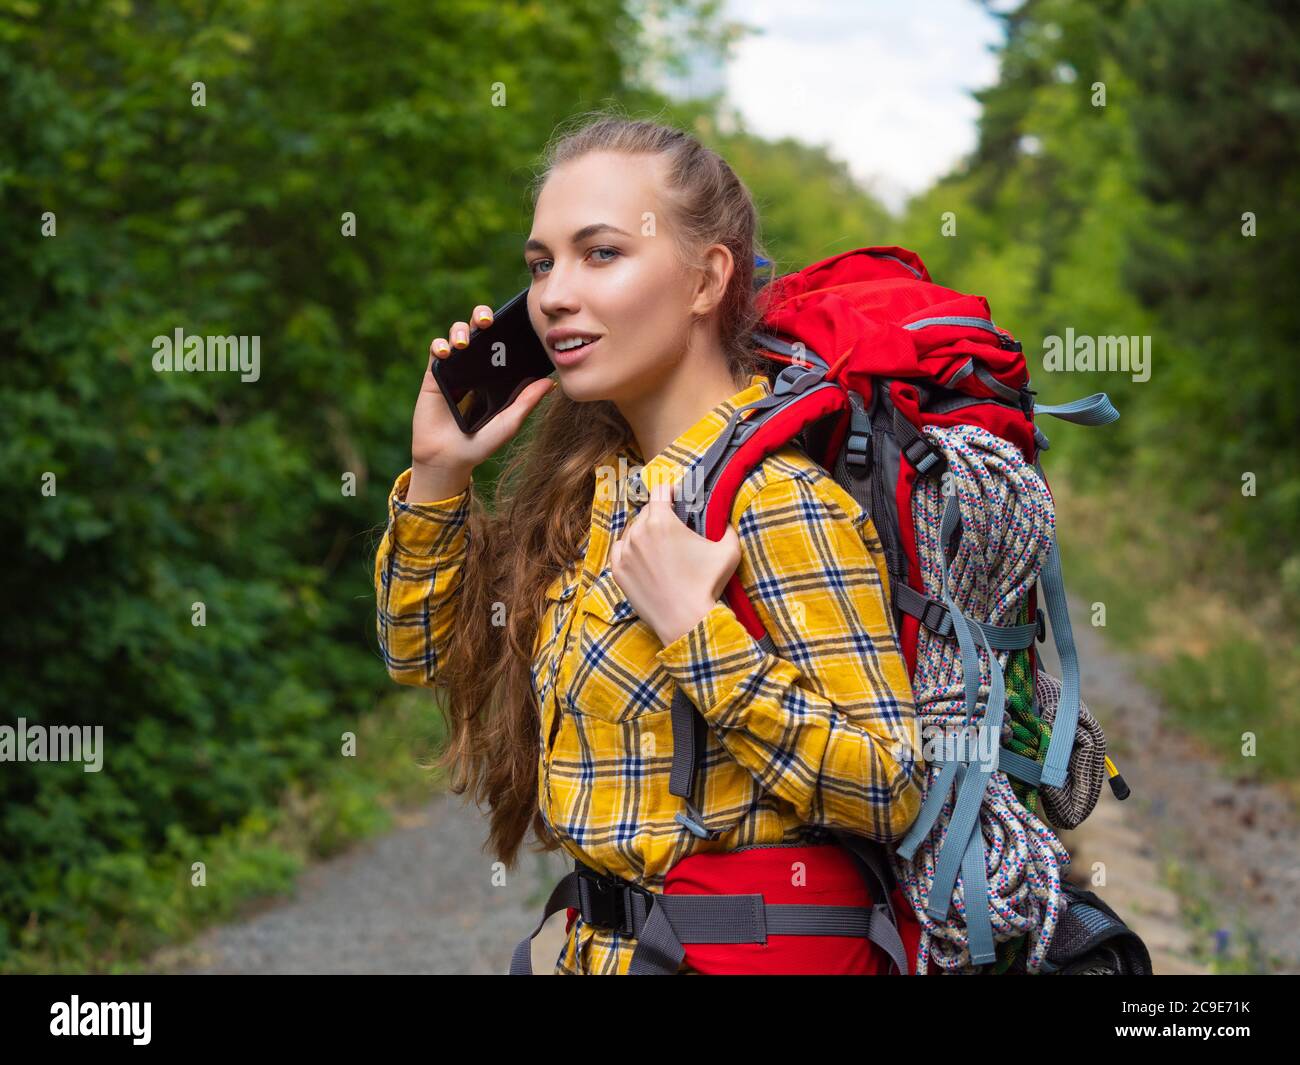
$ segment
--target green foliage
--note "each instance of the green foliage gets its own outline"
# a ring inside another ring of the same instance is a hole
[[[463,0],[441,3],[68,3],[5,3],[0,18],[0,340],[7,370],[0,381],[0,534],[6,549],[1,690],[5,723],[103,726],[103,771],[66,763],[6,763],[0,784],[0,969],[36,957],[55,967],[131,953],[253,893],[289,884],[295,866],[270,839],[291,788],[337,798],[317,811],[310,834],[318,850],[375,827],[380,794],[370,780],[402,773],[412,745],[381,767],[339,757],[342,733],[361,729],[380,695],[393,690],[374,645],[373,553],[392,477],[409,462],[409,415],[431,339],[474,305],[519,287],[527,172],[557,121],[609,98],[652,111],[660,102],[629,84],[626,67],[638,54],[627,5],[616,0],[510,5]],[[154,337],[189,335],[258,337],[261,374],[156,372]],[[208,863],[208,893],[187,886],[195,857]],[[356,237],[344,236],[345,211],[356,217]]]
[[[527,282],[521,255],[531,166],[557,121],[610,100],[691,128],[732,162],[758,199],[767,249],[784,271],[862,244],[902,244],[921,252],[937,281],[988,296],[997,321],[1021,337],[1043,402],[1106,390],[1124,413],[1099,444],[1087,430],[1053,429],[1049,473],[1079,485],[1121,477],[1194,513],[1215,509],[1260,562],[1300,588],[1299,380],[1290,370],[1296,267],[1300,41],[1278,2],[1029,0],[1009,16],[998,84],[980,93],[979,144],[966,162],[893,219],[821,149],[762,139],[717,119],[714,100],[667,109],[635,76],[647,54],[629,0],[503,5],[482,0],[207,4],[0,1],[0,425],[0,532],[10,556],[2,575],[5,722],[104,726],[104,771],[57,763],[6,763],[0,778],[0,969],[129,967],[139,954],[233,911],[245,897],[287,888],[301,863],[382,825],[386,803],[428,787],[410,752],[438,735],[428,698],[376,700],[393,690],[375,651],[371,565],[391,478],[409,462],[409,414],[431,339],[475,304],[511,294]],[[1043,372],[1044,337],[1076,334],[1153,336],[1152,379]],[[155,372],[154,337],[258,337],[261,375]],[[1216,667],[1187,665],[1179,704],[1281,698],[1249,648],[1237,648]],[[665,0],[698,20],[666,50],[736,34],[716,24],[717,0]],[[363,758],[340,758],[342,733],[360,735]],[[1242,472],[1258,475],[1258,497],[1241,496]],[[209,887],[192,888],[192,862],[202,860]],[[1241,235],[1245,211],[1256,215],[1258,236]]]
[[[1213,0],[1209,3],[1030,0],[1005,17],[1008,34],[997,85],[976,94],[982,106],[979,144],[964,166],[910,204],[902,241],[920,251],[938,281],[989,296],[996,320],[1021,338],[1041,403],[1106,391],[1122,412],[1120,421],[1096,434],[1047,421],[1049,476],[1067,476],[1078,487],[1123,476],[1139,494],[1156,491],[1191,513],[1217,512],[1230,536],[1248,546],[1262,570],[1276,572],[1299,556],[1295,532],[1300,525],[1300,452],[1289,440],[1300,420],[1300,379],[1292,371],[1290,350],[1300,322],[1291,289],[1300,270],[1300,221],[1289,208],[1300,190],[1300,33],[1282,5],[1268,0]],[[1151,336],[1150,380],[1123,371],[1048,373],[1042,362],[1046,338],[1066,331],[1089,336]],[[943,212],[955,214],[957,235],[940,236]],[[1257,496],[1242,496],[1242,474],[1258,478]],[[1243,235],[1245,213],[1256,216],[1256,236]]]

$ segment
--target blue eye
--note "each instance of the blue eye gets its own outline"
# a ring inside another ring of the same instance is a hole
[[[528,272],[535,277],[538,275],[537,267],[542,263],[551,261],[548,259],[538,259],[527,265]],[[617,249],[606,246],[602,246],[592,249],[591,255],[597,252],[610,252],[615,257],[620,256],[621,252]],[[599,262],[611,262],[612,258],[607,259],[600,259]]]

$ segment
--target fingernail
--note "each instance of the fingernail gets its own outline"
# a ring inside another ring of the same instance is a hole
[[[478,317],[478,323],[481,325],[487,325],[491,320],[490,315],[483,314]]]

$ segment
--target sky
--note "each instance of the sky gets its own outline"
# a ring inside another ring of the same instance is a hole
[[[729,101],[743,117],[747,128],[764,137],[792,136],[808,143],[825,145],[830,154],[846,162],[854,176],[893,211],[900,210],[908,195],[921,191],[975,147],[978,104],[968,93],[997,81],[997,60],[989,47],[1002,41],[1002,25],[973,0],[922,0],[916,3],[876,0],[727,0],[727,18],[763,30],[740,41],[725,72],[701,73],[705,82],[721,78]]]

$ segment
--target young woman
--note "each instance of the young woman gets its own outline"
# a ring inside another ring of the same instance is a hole
[[[490,848],[510,868],[530,827],[548,851],[559,847],[589,867],[659,892],[672,865],[695,853],[819,838],[839,827],[884,841],[901,838],[918,814],[925,767],[908,741],[915,723],[912,691],[887,608],[888,578],[881,543],[863,509],[795,445],[772,453],[741,487],[726,536],[712,543],[686,527],[671,510],[673,484],[715,438],[737,408],[771,393],[752,345],[756,213],[749,192],[724,160],[682,131],[605,114],[552,143],[535,188],[533,225],[523,252],[532,278],[528,301],[532,324],[557,366],[558,380],[531,384],[509,408],[471,436],[460,432],[431,374],[432,361],[467,343],[466,321],[434,341],[413,419],[412,465],[396,479],[375,567],[378,639],[389,673],[398,683],[446,687],[451,787],[491,806]],[[711,839],[693,833],[677,819],[684,801],[668,791],[672,756],[671,703],[679,685],[710,724],[695,807]],[[637,940],[577,916],[556,966],[559,973],[626,973]],[[536,431],[505,467],[494,512],[485,511],[472,488],[471,471],[514,435],[537,406]],[[780,654],[766,653],[718,595],[736,572]],[[490,307],[473,312],[481,329],[491,324]],[[575,335],[589,342],[565,351]]]

